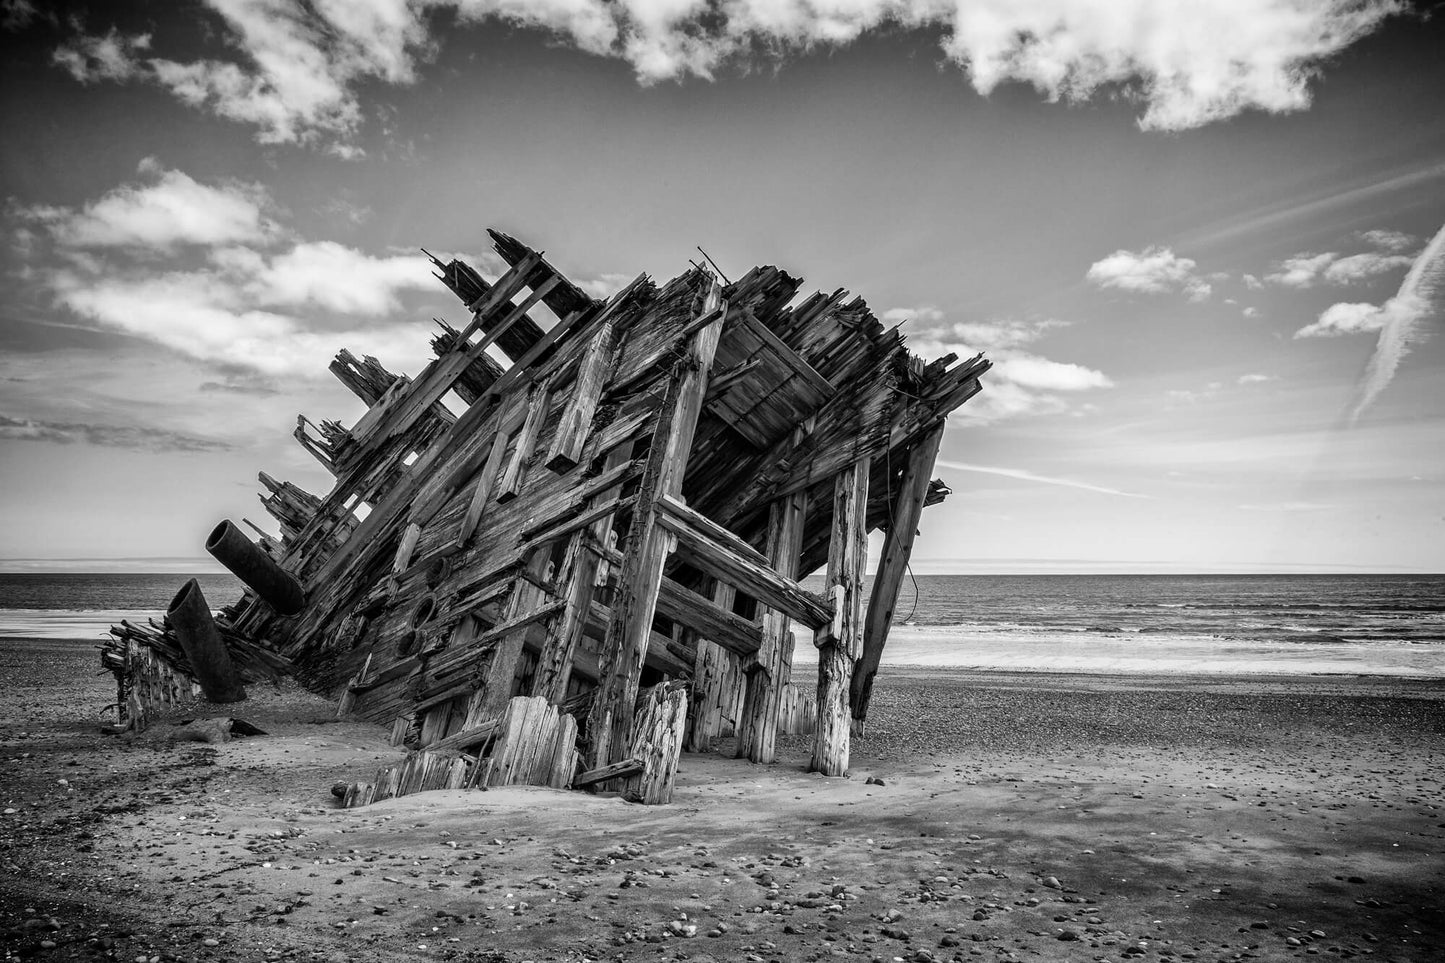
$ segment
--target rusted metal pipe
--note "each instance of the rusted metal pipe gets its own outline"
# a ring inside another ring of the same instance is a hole
[[[244,686],[215,624],[208,604],[196,579],[192,578],[179,590],[167,609],[166,617],[190,663],[193,675],[208,700],[218,703],[242,702],[246,697]]]
[[[212,530],[205,545],[207,551],[283,617],[300,613],[305,606],[305,593],[297,579],[266,555],[229,520],[224,520]]]

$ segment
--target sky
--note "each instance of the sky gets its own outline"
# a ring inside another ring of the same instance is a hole
[[[774,263],[820,290],[850,289],[925,356],[983,351],[995,362],[983,392],[951,417],[936,471],[955,494],[926,513],[914,555],[917,572],[1445,572],[1445,108],[1445,17],[1397,0],[1037,0],[1029,5],[993,0],[244,0],[60,3],[0,0],[0,570],[201,570],[205,533],[225,516],[275,530],[257,499],[259,469],[324,495],[332,479],[290,436],[298,415],[352,424],[364,408],[325,368],[343,346],[413,375],[427,362],[433,318],[466,321],[419,248],[499,273],[484,229],[512,232],[598,297],[645,271],[660,281],[683,272],[700,244],[729,276]]]

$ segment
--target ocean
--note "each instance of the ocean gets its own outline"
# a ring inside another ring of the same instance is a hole
[[[1445,677],[1445,575],[922,575],[904,584],[884,663],[1020,670],[1290,673],[1313,672]],[[0,639],[31,638],[96,640],[115,622],[159,617],[184,579],[177,574],[0,574]],[[197,576],[213,608],[239,598],[241,584],[228,574]],[[795,665],[808,665],[813,650],[804,631],[799,631]]]

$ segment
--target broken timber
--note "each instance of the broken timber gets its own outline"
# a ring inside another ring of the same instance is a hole
[[[611,786],[652,803],[669,799],[678,748],[707,752],[732,729],[738,756],[771,762],[779,732],[814,731],[813,767],[832,776],[847,771],[851,720],[862,724],[922,509],[949,493],[931,474],[948,414],[975,394],[990,363],[980,356],[926,362],[910,354],[898,329],[884,329],[863,302],[840,291],[797,299],[801,281],[774,267],[756,268],[729,284],[699,266],[660,286],[643,274],[605,301],[591,298],[536,251],[505,234],[490,235],[507,270],[491,281],[459,260],[432,262],[467,312],[465,324],[440,323],[431,362],[410,378],[342,350],[330,369],[368,408],[352,425],[301,418],[296,437],[335,477],[329,492],[317,496],[262,473],[265,506],[280,528],[254,546],[228,522],[212,533],[218,555],[252,587],[215,619],[226,648],[243,661],[264,652],[354,716],[388,725],[413,760],[352,789],[353,805],[416,787],[467,785],[492,780]],[[174,668],[184,661],[171,634],[119,630],[106,665],[145,679],[161,678],[143,648]],[[821,656],[816,688],[790,676],[794,638],[808,631]],[[862,566],[867,533],[886,529],[884,555],[865,614]],[[801,578],[824,567],[825,591],[808,591]]]

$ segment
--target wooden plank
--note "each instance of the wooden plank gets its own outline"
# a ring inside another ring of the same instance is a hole
[[[786,681],[786,668],[792,661],[792,637],[786,612],[769,607],[763,612],[760,645],[756,663],[748,674],[743,706],[737,722],[736,758],[745,757],[756,763],[771,763],[774,758],[781,693]],[[800,559],[807,508],[806,493],[796,493],[774,502],[769,508],[768,541],[769,560],[779,574],[790,577],[796,574]]]
[[[795,581],[780,574],[765,563],[742,557],[671,514],[660,512],[658,522],[676,537],[679,553],[698,568],[735,586],[771,608],[777,609],[814,629],[826,625],[833,616],[832,608],[821,598],[804,589]]]
[[[495,434],[487,459],[478,475],[474,490],[456,537],[455,543],[457,547],[464,547],[474,534],[489,501],[507,445],[507,435],[499,429]]]
[[[665,617],[689,628],[738,656],[751,657],[757,653],[762,643],[762,628],[669,578],[664,577],[660,589],[656,610]]]
[[[777,336],[750,311],[743,313],[742,323],[754,334],[793,371],[799,376],[809,389],[817,394],[819,404],[837,393],[835,387],[801,356]]]
[[[570,470],[578,463],[589,432],[612,356],[612,323],[605,323],[593,336],[580,362],[571,393],[564,410],[545,463],[548,469],[560,474]]]
[[[894,502],[890,509],[890,519],[864,622],[861,657],[855,667],[850,689],[850,706],[854,727],[861,733],[866,718],[872,687],[891,626],[900,589],[917,532],[934,464],[944,434],[945,424],[941,419],[908,453]]]
[[[863,567],[866,556],[867,533],[866,520],[869,460],[865,455],[836,476],[834,487],[832,526],[826,582],[835,614],[830,623],[815,630],[815,645],[819,646],[818,718],[810,769],[828,776],[843,776],[848,770],[850,751],[849,695],[854,663],[860,654],[861,638],[860,614]]]
[[[674,519],[691,526],[702,534],[725,547],[741,558],[763,566],[769,563],[767,557],[727,528],[688,507],[680,498],[664,494],[659,500],[659,507]]]
[[[549,399],[547,385],[534,387],[529,396],[526,419],[517,435],[511,458],[508,462],[497,485],[495,501],[501,505],[513,499],[520,493],[524,480],[523,473],[536,447],[543,423],[546,419]]]
[[[617,762],[582,772],[573,779],[571,785],[572,789],[582,789],[614,779],[630,777],[641,773],[644,768],[643,760],[636,758],[626,758]]]

